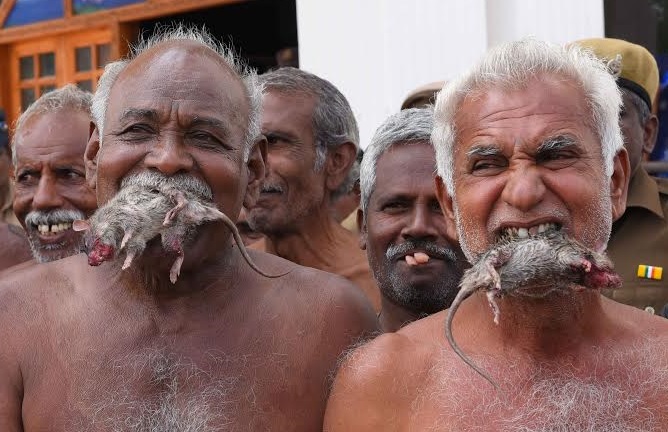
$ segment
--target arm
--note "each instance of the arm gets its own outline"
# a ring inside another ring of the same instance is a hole
[[[15,331],[12,318],[12,313],[16,306],[3,291],[7,290],[4,286],[0,286],[0,342],[0,387],[0,430],[8,432],[22,432],[22,408],[23,382],[17,353],[16,344],[19,332]]]

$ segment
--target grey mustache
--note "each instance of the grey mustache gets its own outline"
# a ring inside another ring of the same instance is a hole
[[[284,191],[283,190],[280,186],[274,185],[263,185],[261,192],[267,193],[268,192],[277,192],[281,193]]]
[[[183,174],[177,174],[173,176],[167,176],[158,172],[152,171],[148,171],[126,176],[121,182],[121,188],[132,186],[148,189],[157,189],[161,191],[165,189],[175,189],[190,193],[206,201],[211,201],[213,197],[212,189],[204,182],[194,177]]]
[[[50,211],[32,211],[27,214],[24,221],[27,227],[41,225],[51,225],[59,223],[69,223],[78,220],[85,219],[85,215],[81,210],[67,209],[58,209]]]
[[[440,246],[433,242],[422,240],[410,240],[397,245],[391,245],[386,252],[386,258],[389,260],[394,260],[402,257],[411,251],[416,250],[422,250],[432,257],[455,262],[457,259],[456,255],[452,249],[442,246]]]

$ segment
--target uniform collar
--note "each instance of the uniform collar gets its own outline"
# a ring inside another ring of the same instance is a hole
[[[627,198],[627,208],[632,207],[638,207],[647,209],[662,219],[665,218],[659,195],[658,187],[656,181],[640,166],[636,171],[630,181]]]

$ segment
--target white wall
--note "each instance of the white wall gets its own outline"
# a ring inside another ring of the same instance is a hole
[[[520,39],[527,36],[531,36],[556,43],[567,43],[575,40],[592,37],[604,37],[604,29],[603,0],[487,0],[487,21],[488,47],[504,42]]]
[[[357,117],[360,127],[361,147],[366,147],[374,131],[387,116],[398,110],[406,94],[419,85],[438,80],[446,80],[462,72],[483,54],[489,45],[530,35],[560,43],[584,37],[603,35],[603,0],[296,0],[300,67],[331,81],[348,99]]]

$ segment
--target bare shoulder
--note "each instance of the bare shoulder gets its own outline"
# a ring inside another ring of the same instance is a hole
[[[609,316],[627,329],[631,337],[641,337],[645,339],[657,338],[666,340],[668,337],[668,319],[658,316],[652,314],[634,307],[616,302],[607,298],[602,298],[604,303],[604,307],[607,308]]]
[[[64,294],[73,292],[77,285],[75,281],[80,272],[76,269],[84,268],[86,258],[82,255],[70,257],[50,263],[37,264],[33,262],[25,263],[6,270],[0,273],[0,322],[8,317],[13,321],[17,315],[32,316],[33,320],[40,317],[44,318],[48,310],[53,308],[56,300],[64,298]],[[29,314],[32,308],[36,308],[34,316]]]
[[[377,331],[377,320],[371,305],[363,293],[354,285],[343,277],[312,268],[302,266],[286,260],[277,256],[259,251],[249,250],[249,255],[262,271],[271,275],[283,275],[275,278],[264,279],[271,287],[271,292],[285,301],[290,298],[292,303],[291,309],[294,314],[305,313],[319,321],[326,320],[335,320],[344,326],[351,324],[360,325],[370,330]]]
[[[416,322],[412,329],[382,335],[346,355],[337,374],[327,408],[324,431],[351,431],[384,430],[391,426],[391,430],[406,430],[402,422],[409,419],[397,417],[397,413],[407,410],[431,372],[433,366],[439,357],[440,349],[437,343],[430,342],[418,332],[429,331],[436,321],[431,322]]]

